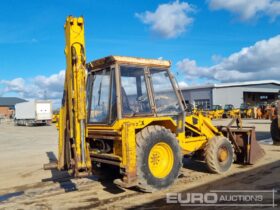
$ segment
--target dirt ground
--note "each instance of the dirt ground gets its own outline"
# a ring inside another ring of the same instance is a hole
[[[269,131],[270,121],[266,120],[244,120],[244,125],[256,126],[257,138],[266,152],[266,156],[252,166],[246,166],[234,164],[230,171],[223,175],[211,174],[207,171],[205,163],[188,159],[184,159],[184,165],[179,178],[173,186],[166,190],[159,191],[152,193],[144,193],[140,192],[136,189],[121,189],[114,185],[112,179],[93,176],[87,178],[75,179],[69,177],[67,173],[54,171],[43,171],[43,164],[55,160],[57,152],[57,132],[55,126],[33,127],[16,127],[11,123],[0,123],[0,209],[124,209],[122,208],[131,209],[187,209],[191,208],[177,204],[167,204],[166,199],[167,193],[181,192],[180,193],[208,192],[212,190],[263,190],[270,191],[274,190],[275,205],[280,205],[280,147],[271,145],[271,141]],[[257,209],[253,206],[247,207],[230,206],[232,207],[219,207],[219,209]],[[229,120],[220,120],[213,123],[217,125],[227,124]],[[216,207],[202,207],[194,206],[193,209],[213,209]],[[271,209],[272,205],[257,208]],[[264,201],[272,202],[272,198],[268,198]]]

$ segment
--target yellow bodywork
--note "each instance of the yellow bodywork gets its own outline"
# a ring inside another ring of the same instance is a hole
[[[226,116],[229,118],[238,118],[240,115],[240,109],[234,109],[230,110],[226,112]]]
[[[119,116],[113,124],[109,125],[105,125],[91,124],[87,123],[86,98],[86,77],[85,58],[84,21],[82,17],[76,18],[69,16],[66,21],[65,28],[66,44],[65,51],[67,68],[66,69],[63,102],[60,110],[59,121],[59,130],[58,169],[73,169],[75,175],[79,176],[81,172],[91,172],[92,168],[92,161],[110,164],[116,164],[125,171],[123,181],[128,184],[133,183],[137,180],[137,167],[136,134],[149,125],[158,125],[167,128],[176,136],[183,155],[192,153],[205,148],[206,142],[216,136],[222,135],[215,126],[213,126],[210,119],[197,112],[196,114],[187,116],[183,119],[176,121],[170,116],[150,116],[123,118]],[[169,172],[173,158],[167,145],[160,144],[155,146],[149,156],[149,164],[155,177],[165,177]],[[143,66],[147,65],[163,67],[169,67],[171,62],[149,59],[144,59],[124,57],[117,56],[98,60],[87,65],[96,71],[105,62],[117,62]],[[90,150],[90,144],[96,140],[100,139],[107,140],[113,143],[113,150],[109,153],[101,154],[93,149]],[[155,164],[159,160],[163,160],[163,163]],[[121,89],[117,87],[119,93]],[[221,115],[217,113],[217,118]]]
[[[199,116],[197,115],[203,114],[203,110],[202,110],[195,108],[194,108],[192,112],[193,114]]]
[[[53,114],[52,117],[52,123],[57,123],[59,120],[59,114]]]
[[[128,174],[136,174],[136,141],[135,136],[137,132],[146,127],[150,125],[159,125],[171,130],[175,134],[181,148],[183,155],[190,154],[196,151],[204,148],[207,141],[217,135],[222,135],[215,126],[213,126],[210,119],[205,117],[202,115],[190,115],[185,118],[185,128],[191,130],[196,135],[192,136],[186,136],[184,132],[176,133],[176,129],[177,125],[175,121],[170,117],[154,117],[136,118],[122,119],[117,121],[111,126],[100,126],[88,124],[87,129],[87,133],[93,133],[95,132],[100,133],[108,131],[112,131],[119,134],[120,138],[114,142],[114,151],[112,155],[120,160],[120,167],[125,168]],[[154,150],[162,150],[161,154],[165,154],[167,160],[172,157],[168,156],[168,148],[161,145]],[[153,167],[157,176],[162,176],[160,175],[167,172],[160,167]],[[169,167],[169,164],[163,164],[162,167]],[[164,159],[162,155],[160,158]]]
[[[253,110],[253,108],[249,108],[244,111],[245,112],[245,116],[246,118],[250,118],[254,115]]]
[[[206,116],[207,117],[211,119],[221,119],[224,113],[224,110],[212,110],[205,112],[207,113]]]
[[[253,108],[249,108],[246,112],[246,116],[249,118],[253,116]]]
[[[58,167],[59,169],[68,168],[72,165],[71,159],[75,159],[75,170],[79,171],[85,169],[90,169],[91,163],[85,139],[86,139],[86,134],[85,130],[86,126],[86,78],[85,55],[84,24],[84,20],[82,17],[76,18],[69,16],[66,21],[64,28],[65,28],[66,45],[65,49],[66,61],[66,66],[63,101],[60,111],[59,130],[59,154]],[[70,153],[70,148],[73,148]],[[71,154],[66,154],[68,152]]]
[[[104,165],[118,167],[119,172],[122,176],[121,181],[115,183],[124,187],[128,187],[149,184],[151,175],[158,180],[154,183],[155,190],[164,188],[165,181],[160,182],[168,176],[174,179],[178,176],[182,161],[182,155],[192,155],[208,148],[212,149],[211,143],[215,144],[218,140],[227,145],[231,145],[229,150],[210,151],[210,154],[222,161],[227,159],[232,162],[228,157],[233,158],[231,142],[235,142],[233,146],[241,151],[236,141],[235,132],[244,132],[238,128],[234,131],[226,131],[213,125],[210,118],[220,118],[224,110],[218,110],[205,114],[209,117],[203,116],[204,112],[196,109],[193,114],[187,113],[183,106],[184,98],[170,70],[170,61],[119,56],[109,56],[86,64],[84,29],[84,19],[80,17],[76,18],[69,16],[65,24],[65,32],[66,44],[65,48],[66,66],[64,88],[61,109],[60,107],[58,126],[59,131],[58,160],[56,167],[60,170],[68,170],[78,177],[94,173]],[[160,81],[165,80],[171,88],[167,90],[160,87],[158,91],[164,94],[157,98],[152,76],[161,74]],[[149,111],[136,113],[136,109],[128,113],[124,112],[125,102],[130,97],[134,98],[133,103],[137,109],[146,106],[150,107]],[[129,77],[133,79],[131,83],[136,85],[136,93],[126,94],[122,85],[122,77]],[[224,113],[231,117],[240,116],[240,109]],[[100,117],[105,110],[107,114],[102,121],[94,121],[94,116]],[[108,79],[107,86],[101,90],[104,74]],[[122,74],[122,70],[128,67],[132,67],[127,74]],[[159,106],[156,101],[162,98],[171,100],[163,101]],[[102,91],[109,95],[102,97],[102,104],[100,100]],[[216,166],[211,165],[212,171],[219,172]],[[142,82],[146,88],[145,94],[142,93]],[[149,177],[143,182],[144,176],[149,172]],[[250,143],[246,148],[251,155]],[[100,82],[94,83],[99,76],[101,76]],[[254,138],[254,130],[249,130]],[[223,134],[232,140],[230,142]],[[251,157],[245,154],[241,157]],[[163,186],[155,186],[159,183]],[[249,159],[248,163],[254,162]],[[173,98],[168,96],[173,94]],[[148,191],[149,186],[145,186]],[[100,86],[96,88],[95,84]],[[145,167],[149,168],[143,171]],[[173,106],[169,105],[174,102]]]

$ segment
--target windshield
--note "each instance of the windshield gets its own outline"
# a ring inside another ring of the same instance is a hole
[[[250,104],[241,103],[243,104],[240,105],[240,109],[249,109],[250,108]]]
[[[232,110],[234,108],[233,105],[229,104],[226,104],[224,108],[226,110]]]
[[[122,105],[122,109],[123,115],[129,115],[144,114],[151,113],[151,109],[148,96],[147,94],[147,90],[146,83],[144,75],[144,68],[136,67],[122,66],[120,67],[121,77],[121,85]]]
[[[212,110],[221,110],[223,108],[219,105],[213,105],[212,108]]]
[[[246,109],[247,107],[247,105],[243,103],[240,105],[240,109]]]
[[[172,114],[177,115],[180,111],[179,101],[177,96],[172,85],[170,78],[168,74],[167,69],[150,69],[150,71],[152,82],[154,94],[157,113],[161,114],[164,113]]]

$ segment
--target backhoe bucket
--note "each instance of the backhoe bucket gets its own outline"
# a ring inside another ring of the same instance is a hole
[[[253,127],[245,127],[239,126],[237,121],[237,126],[231,126],[232,122],[226,127],[222,127],[222,131],[225,136],[231,141],[234,147],[235,152],[236,156],[236,162],[243,164],[254,164],[261,158],[265,155],[265,152],[261,147],[257,141],[256,138],[255,128]]]

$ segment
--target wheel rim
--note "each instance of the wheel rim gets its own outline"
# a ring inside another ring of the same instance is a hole
[[[220,162],[223,162],[227,160],[229,156],[229,154],[227,148],[223,147],[221,147],[220,149],[219,147],[218,154],[218,158]]]
[[[174,156],[171,148],[168,144],[161,142],[156,144],[151,148],[148,159],[148,163],[150,171],[154,177],[159,178],[163,178],[167,176],[171,171],[173,166],[174,160]]]

